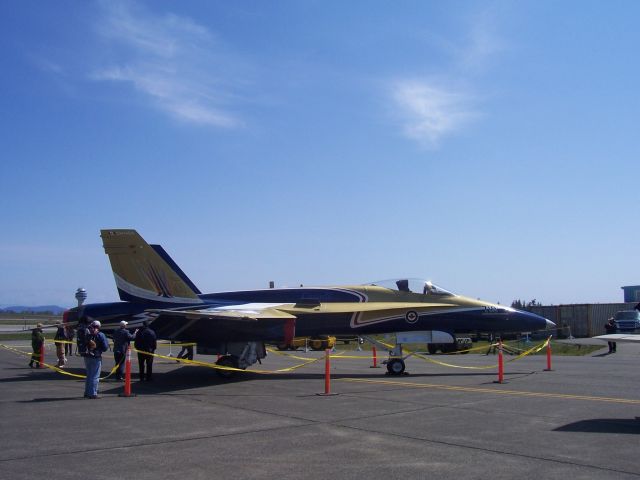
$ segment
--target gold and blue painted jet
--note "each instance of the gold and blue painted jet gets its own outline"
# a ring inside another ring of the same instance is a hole
[[[535,314],[454,294],[428,281],[412,279],[402,279],[351,286],[280,288],[202,294],[160,245],[149,245],[134,229],[109,229],[100,231],[104,249],[110,260],[121,302],[90,304],[71,309],[65,313],[66,322],[87,322],[98,319],[107,331],[126,319],[132,328],[147,320],[161,339],[197,343],[198,354],[220,354],[219,365],[244,369],[266,356],[265,343],[290,344],[295,336],[345,335],[356,336],[395,333],[409,342],[412,337],[421,342],[445,343],[454,341],[456,332],[483,332],[490,333],[531,332],[555,327],[553,323]],[[386,365],[392,375],[404,372],[403,358],[393,358]]]

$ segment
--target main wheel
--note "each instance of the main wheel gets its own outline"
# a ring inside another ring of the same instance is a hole
[[[219,359],[216,363],[216,365],[232,368],[239,368],[238,357],[231,355],[225,355]],[[220,369],[216,369],[216,373],[223,378],[228,379],[234,376],[236,372],[232,370]]]
[[[404,360],[400,359],[391,359],[387,364],[387,369],[389,374],[392,375],[400,375],[404,373],[405,369],[405,364]]]
[[[430,355],[436,354],[437,350],[437,348],[435,344],[430,344],[432,343],[428,344],[427,349]]]

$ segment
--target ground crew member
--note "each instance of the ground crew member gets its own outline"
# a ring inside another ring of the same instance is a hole
[[[105,335],[99,331],[101,325],[99,321],[94,320],[84,334],[85,344],[85,350],[80,352],[84,358],[86,369],[85,391],[84,398],[98,399],[98,389],[101,370],[102,354],[109,349],[109,345]]]
[[[36,327],[32,331],[32,335],[31,339],[33,352],[31,358],[29,365],[29,367],[34,368],[34,361],[35,363],[35,368],[41,368],[40,359],[41,352],[44,345],[45,338],[43,332],[42,327],[42,323],[37,323]]]
[[[135,335],[129,332],[126,327],[128,323],[124,320],[120,322],[120,328],[113,333],[113,351],[115,363],[117,365],[116,374],[116,380],[124,380],[123,370],[124,372],[124,364],[127,351],[131,340],[135,339]]]
[[[152,329],[148,327],[148,322],[144,320],[142,329],[137,332],[134,343],[136,350],[138,350],[138,359],[140,376],[140,381],[152,381],[152,368],[154,356],[152,355],[157,347],[157,338],[155,333]]]
[[[614,320],[614,317],[610,317],[604,327],[607,335],[610,334],[615,334],[617,329],[617,327]],[[607,341],[609,349],[608,353],[615,353],[616,351],[616,342],[611,341]]]

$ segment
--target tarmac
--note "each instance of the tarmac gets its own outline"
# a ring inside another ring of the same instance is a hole
[[[179,364],[172,360],[155,359],[153,382],[132,382],[134,397],[122,398],[123,384],[108,380],[100,383],[100,400],[83,399],[83,381],[46,369],[29,369],[28,358],[0,347],[0,420],[2,428],[0,455],[0,477],[7,479],[186,479],[399,479],[424,478],[487,479],[541,478],[548,479],[628,479],[640,477],[640,345],[618,344],[618,353],[608,355],[605,349],[584,357],[553,357],[552,371],[546,371],[546,356],[531,356],[505,364],[505,383],[497,384],[497,369],[454,368],[414,358],[407,359],[407,376],[387,376],[384,368],[371,368],[370,352],[344,352],[362,358],[333,358],[331,364],[331,394],[325,395],[324,360],[287,373],[243,373],[231,380],[223,380],[209,367]],[[496,356],[469,354],[452,356],[434,355],[427,358],[464,367],[481,367],[496,364]],[[272,353],[257,368],[273,371],[303,363],[295,358]],[[83,374],[81,357],[71,357],[68,371]],[[296,353],[297,358],[321,358],[322,352]],[[107,353],[102,367],[105,372],[113,366],[112,355]],[[28,351],[28,341],[10,343]],[[51,346],[45,361],[54,362]],[[211,361],[211,356],[196,356],[196,360]]]

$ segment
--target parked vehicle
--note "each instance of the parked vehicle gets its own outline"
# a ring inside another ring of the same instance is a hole
[[[358,336],[346,336],[336,335],[336,340],[345,344],[350,344],[352,341],[360,344],[364,344],[364,339]]]
[[[616,324],[616,328],[618,332],[633,332],[640,331],[640,311],[636,310],[623,310],[616,313],[614,317],[614,323]]]
[[[469,337],[457,337],[455,343],[432,343],[428,344],[427,349],[430,354],[435,354],[439,350],[443,353],[452,353],[458,351],[462,353],[468,353],[468,350],[472,348],[472,339]]]
[[[313,350],[319,351],[320,350],[330,349],[334,347],[336,342],[336,337],[332,336],[321,335],[316,337],[295,337],[291,345],[281,344],[277,344],[277,349],[282,351],[285,350],[296,350],[299,348],[303,348],[307,347]]]

